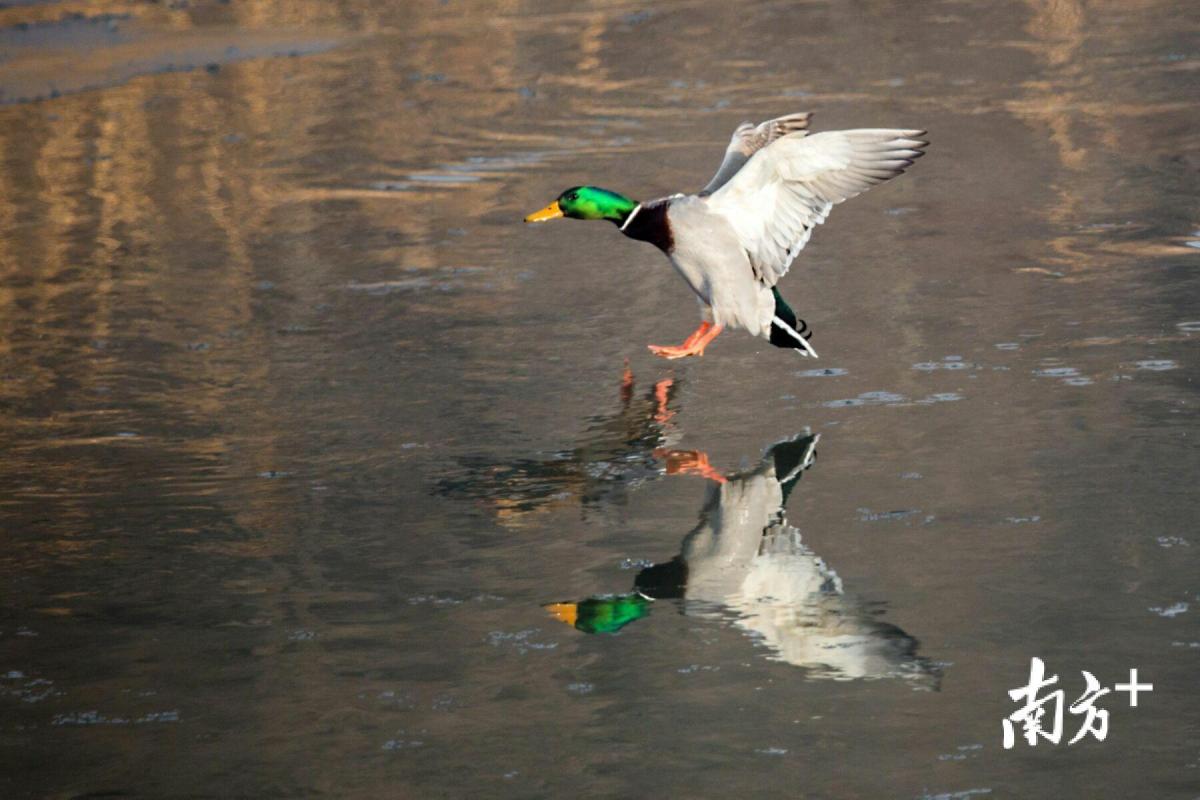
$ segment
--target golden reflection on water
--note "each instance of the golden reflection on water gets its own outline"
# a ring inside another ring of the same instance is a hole
[[[1025,28],[1033,38],[1016,44],[1034,55],[1040,63],[1039,77],[1023,82],[1021,94],[1006,103],[1007,109],[1038,131],[1047,131],[1063,168],[1070,171],[1054,180],[1056,202],[1047,209],[1047,218],[1058,227],[1073,232],[1052,237],[1047,261],[1068,273],[1063,279],[1071,283],[1086,277],[1081,274],[1110,268],[1124,259],[1185,253],[1183,247],[1166,241],[1096,242],[1096,236],[1075,233],[1095,211],[1113,205],[1115,213],[1123,213],[1108,195],[1122,171],[1126,154],[1148,146],[1128,121],[1171,117],[1189,111],[1189,102],[1163,102],[1122,91],[1114,82],[1125,76],[1105,73],[1105,57],[1089,57],[1084,48],[1121,47],[1124,38],[1156,36],[1154,28],[1140,29],[1139,24],[1168,12],[1170,5],[1153,1],[1084,4],[1078,0],[1027,0],[1032,13]],[[1165,69],[1161,64],[1149,67],[1154,71]]]

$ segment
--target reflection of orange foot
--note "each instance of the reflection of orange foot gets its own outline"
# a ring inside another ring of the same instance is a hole
[[[710,464],[707,454],[703,451],[687,450],[673,450],[657,449],[653,455],[666,460],[666,474],[692,474],[701,476],[719,483],[724,483],[728,480]]]
[[[669,346],[649,345],[648,348],[655,354],[668,359],[676,359],[691,356],[702,356],[707,345],[713,341],[723,330],[723,326],[706,322],[702,322],[698,328],[680,346]]]
[[[660,379],[655,385],[654,390],[654,395],[657,405],[656,409],[655,420],[660,423],[664,423],[670,420],[674,416],[674,412],[670,411],[667,406],[669,399],[669,392],[674,382],[671,378]]]
[[[629,365],[628,359],[626,359],[620,389],[620,397],[623,403],[627,405],[631,402],[634,388],[634,376]]]

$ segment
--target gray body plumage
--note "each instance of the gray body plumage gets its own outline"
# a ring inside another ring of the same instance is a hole
[[[745,329],[757,336],[767,336],[773,315],[774,299],[769,286],[753,279],[753,267],[733,228],[725,217],[711,210],[703,198],[693,195],[674,199],[668,208],[667,217],[675,236],[674,250],[668,254],[672,264],[699,298],[705,320],[727,327]]]

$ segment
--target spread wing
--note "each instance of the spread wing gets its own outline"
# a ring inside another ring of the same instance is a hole
[[[719,189],[737,173],[753,154],[775,140],[786,135],[807,130],[811,112],[799,112],[756,124],[744,121],[735,131],[725,153],[724,159],[717,172],[700,193],[701,196],[711,194]]]
[[[818,133],[810,136],[785,136],[758,151],[730,181],[706,199],[710,209],[724,216],[734,229],[749,257],[757,280],[772,287],[787,271],[797,253],[805,246],[815,225],[824,222],[832,206],[860,194],[872,186],[899,175],[921,155],[928,142],[921,140],[924,130],[859,129]]]

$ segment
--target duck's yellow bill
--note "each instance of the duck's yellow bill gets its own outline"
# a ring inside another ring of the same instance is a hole
[[[556,603],[542,606],[548,611],[558,620],[572,626],[576,623],[578,612],[576,603]]]
[[[547,221],[553,219],[563,217],[564,213],[556,200],[544,208],[523,218],[526,223]]]

